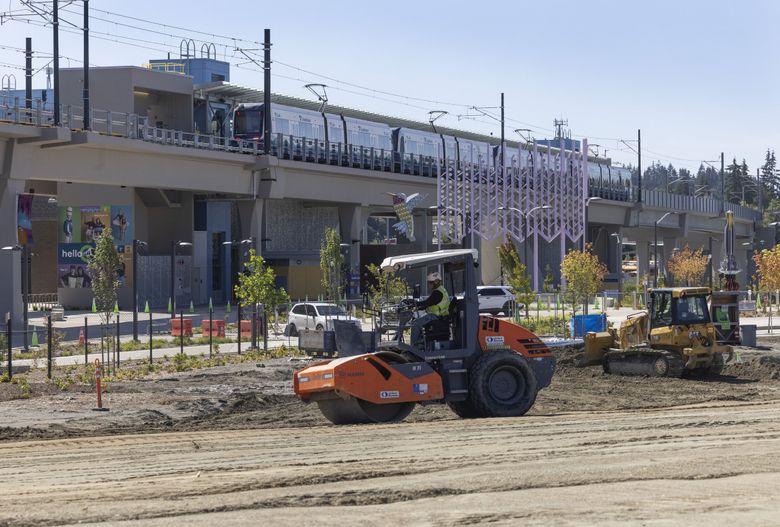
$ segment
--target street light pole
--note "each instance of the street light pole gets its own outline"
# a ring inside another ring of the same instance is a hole
[[[589,218],[589,206],[592,201],[598,201],[603,199],[600,197],[588,197],[585,203],[585,208],[584,227],[582,239],[582,252],[585,252],[587,245],[588,222]]]
[[[148,245],[145,242],[140,240],[134,239],[133,242],[132,267],[133,279],[133,289],[132,293],[133,297],[132,301],[133,311],[133,340],[138,342],[138,274],[137,270],[138,260],[138,253],[139,247]]]
[[[654,274],[653,287],[657,289],[657,281],[659,270],[658,252],[657,249],[658,245],[657,236],[657,232],[658,224],[660,223],[670,215],[677,213],[673,212],[667,212],[660,218],[654,222],[654,256],[655,270]]]
[[[549,205],[534,206],[526,212],[523,211],[515,207],[506,207],[502,206],[497,209],[499,211],[513,211],[519,213],[523,219],[522,223],[523,241],[523,250],[524,254],[523,256],[524,264],[526,267],[526,273],[528,273],[527,241],[527,224],[528,216],[539,210],[545,210],[553,208]]]
[[[191,246],[193,243],[174,240],[172,239],[171,246],[170,288],[171,318],[175,318],[176,308],[175,284],[176,266],[176,249],[180,246]]]
[[[179,241],[173,240],[171,242],[170,276],[170,289],[169,304],[171,319],[174,319],[176,310],[175,307],[175,268],[176,248]]]

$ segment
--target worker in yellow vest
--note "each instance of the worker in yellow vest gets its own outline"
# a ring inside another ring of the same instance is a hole
[[[417,307],[426,311],[425,315],[413,321],[411,325],[411,336],[410,343],[414,346],[421,340],[422,332],[426,324],[441,317],[447,316],[449,311],[450,298],[448,293],[442,284],[441,275],[437,272],[433,272],[428,275],[427,279],[428,287],[431,292],[429,296],[424,300],[417,302]]]

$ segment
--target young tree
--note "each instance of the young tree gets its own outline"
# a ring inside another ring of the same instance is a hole
[[[764,249],[759,252],[757,250],[754,254],[753,259],[756,265],[756,269],[759,280],[759,291],[773,291],[780,290],[780,245],[776,245],[770,249]]]
[[[121,264],[113,239],[111,229],[106,228],[98,238],[94,252],[88,262],[88,267],[92,284],[95,306],[103,324],[109,323],[118,300],[118,293],[119,283],[118,276]]]
[[[520,260],[516,245],[508,238],[498,247],[500,262],[507,282],[513,289],[516,301],[524,305],[526,318],[529,318],[529,306],[535,300],[536,296],[531,286],[530,278],[527,276],[526,267]]]
[[[343,271],[344,259],[341,249],[341,239],[336,229],[331,228],[327,228],[321,246],[320,253],[321,284],[325,292],[326,299],[337,302],[342,298],[343,290]]]
[[[235,295],[242,306],[248,307],[258,303],[263,304],[267,314],[275,314],[278,306],[289,301],[289,297],[286,291],[280,287],[276,287],[276,276],[274,270],[266,265],[262,256],[256,254],[254,249],[249,250],[249,260],[245,263],[244,272],[239,274],[238,283],[235,287]]]
[[[553,277],[551,267],[548,263],[545,268],[545,275],[543,281],[543,292],[548,293],[553,292]]]
[[[585,251],[571,250],[566,254],[561,265],[561,271],[567,282],[566,294],[572,305],[572,314],[576,314],[577,306],[586,304],[591,296],[595,295],[600,288],[607,271],[607,267],[599,261],[597,256],[592,253],[590,243]]]
[[[407,294],[408,286],[404,279],[398,276],[393,272],[383,272],[380,267],[372,263],[366,266],[369,277],[369,283],[367,289],[370,307],[377,312],[384,303],[396,303]]]
[[[678,283],[685,282],[685,286],[701,283],[703,277],[708,265],[709,257],[703,254],[703,249],[691,250],[687,243],[683,249],[674,253],[669,259],[667,263],[667,269],[673,276]]]

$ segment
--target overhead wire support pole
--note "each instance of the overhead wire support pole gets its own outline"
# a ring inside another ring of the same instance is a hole
[[[270,155],[271,151],[271,61],[271,37],[270,29],[264,29],[264,60],[263,64],[264,74],[264,155]]]
[[[637,151],[638,159],[638,182],[637,203],[642,203],[642,172],[641,149],[641,129],[637,129],[637,137],[638,147]]]
[[[500,114],[501,132],[501,166],[503,172],[505,165],[505,117],[504,110],[505,112],[504,101],[504,94],[502,91],[501,96]]]
[[[721,214],[725,214],[725,203],[726,199],[725,192],[725,187],[724,164],[724,154],[725,153],[721,152],[720,157],[720,167],[721,189]]]
[[[26,38],[25,65],[25,107],[28,111],[32,109],[32,79],[33,75],[32,70],[32,58],[33,54],[32,49],[32,38],[28,37]],[[28,112],[28,119],[32,121],[31,116]]]
[[[59,70],[59,28],[58,5],[58,0],[53,0],[53,46],[54,82],[53,86],[54,96],[54,126],[60,126],[61,122],[60,109]]]
[[[91,130],[90,103],[89,76],[89,0],[84,0],[83,13],[84,22],[83,33],[83,53],[84,59],[83,70],[83,75],[84,79],[83,84],[83,130]],[[135,331],[134,340],[137,340],[137,329],[134,325]]]

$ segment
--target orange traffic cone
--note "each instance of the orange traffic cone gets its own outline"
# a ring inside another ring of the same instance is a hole
[[[79,345],[84,345],[85,341],[84,329],[82,328],[80,329],[79,340]]]

